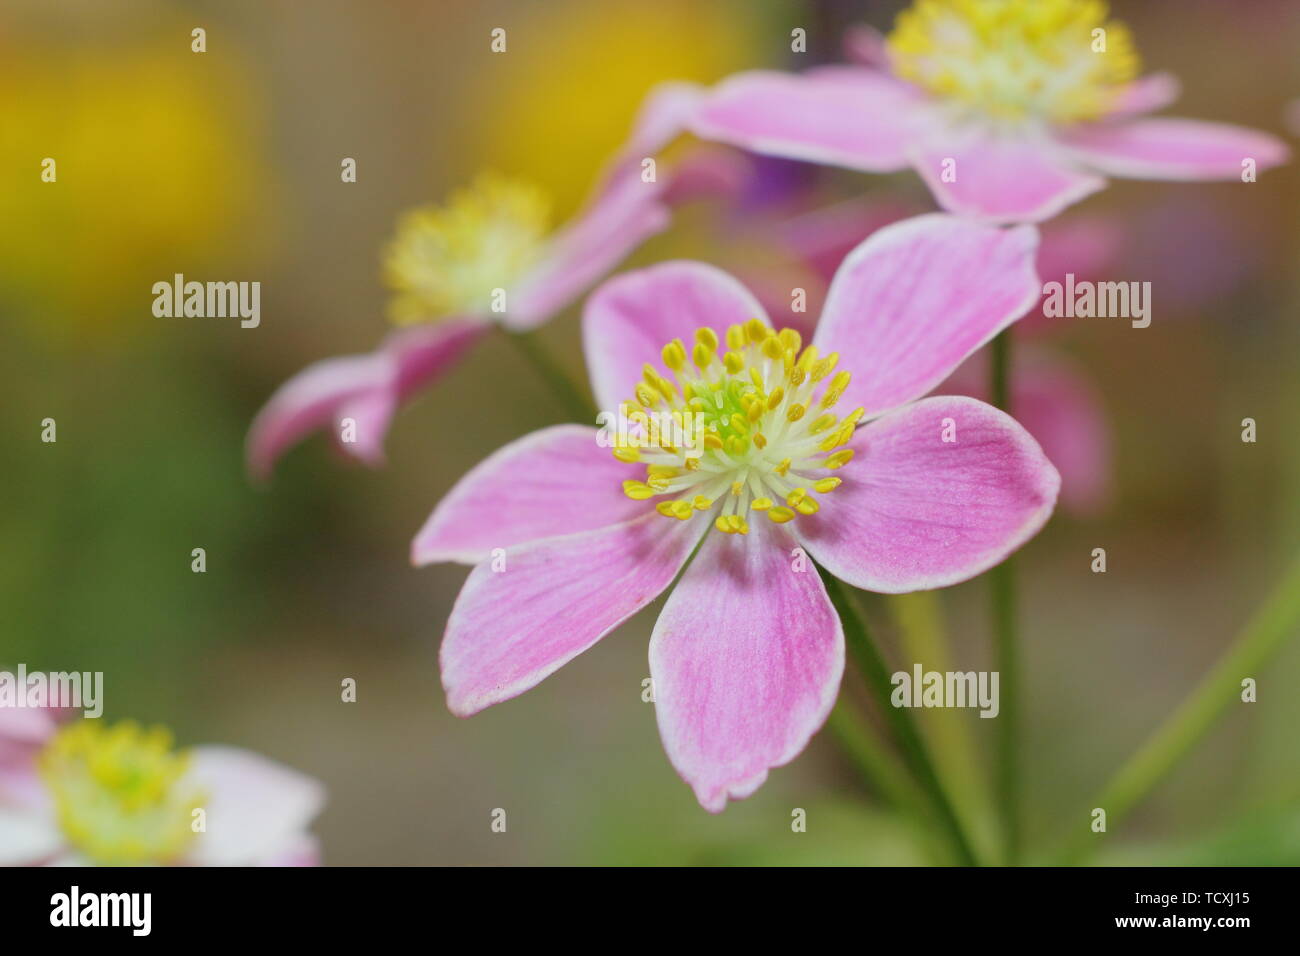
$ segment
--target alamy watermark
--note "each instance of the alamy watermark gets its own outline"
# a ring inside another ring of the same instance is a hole
[[[260,281],[242,281],[210,282],[186,281],[183,274],[175,274],[172,281],[160,281],[153,284],[152,291],[155,297],[152,309],[154,316],[162,318],[183,317],[216,318],[239,317],[241,328],[257,328],[260,323]]]
[[[15,672],[0,670],[0,708],[73,708],[82,710],[82,717],[97,718],[103,714],[103,672],[28,672],[25,664],[19,664]]]
[[[903,671],[895,672],[890,679],[894,687],[890,700],[893,706],[900,708],[925,707],[980,708],[980,718],[996,718],[999,712],[999,672],[950,672],[924,671],[922,665],[917,662],[911,672]]]
[[[1047,282],[1043,288],[1044,300],[1042,304],[1044,316],[1048,318],[1129,318],[1133,328],[1147,328],[1151,321],[1151,282],[1107,282],[1077,281],[1073,273],[1066,273],[1065,282]]]

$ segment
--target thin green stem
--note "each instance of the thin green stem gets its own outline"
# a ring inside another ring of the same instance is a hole
[[[1008,558],[989,572],[990,598],[994,639],[994,654],[999,674],[1000,701],[996,793],[1002,823],[1004,862],[1008,865],[1017,865],[1022,849],[1020,771],[1021,721],[1020,711],[1021,667],[1018,631],[1016,585],[1013,558]],[[994,338],[991,348],[990,392],[994,406],[1010,413],[1011,330],[1007,329]]]
[[[935,770],[924,741],[906,710],[892,706],[890,699],[893,687],[885,660],[869,635],[865,621],[842,584],[823,570],[821,574],[829,596],[841,620],[848,648],[900,745],[905,759],[930,802],[959,862],[963,865],[978,865],[978,860]]]
[[[993,817],[983,764],[979,760],[967,712],[950,708],[935,708],[919,711],[914,715],[921,731],[928,743],[940,777],[946,784],[958,813],[982,854],[983,848],[979,843],[981,824]],[[903,660],[924,664],[927,669],[942,673],[954,670],[954,659],[944,619],[941,591],[919,591],[888,596],[887,603],[897,628],[900,654]]]
[[[1286,640],[1300,632],[1300,560],[1298,556],[1272,594],[1256,612],[1226,652],[1198,686],[1116,773],[1092,805],[1105,810],[1108,830],[1125,817],[1200,740],[1233,701],[1241,701],[1242,680],[1257,677],[1258,670]],[[1066,862],[1077,862],[1092,846],[1092,832],[1081,827],[1065,851]]]
[[[576,420],[585,424],[594,424],[596,413],[594,403],[538,341],[536,331],[521,332],[507,332],[506,336],[546,382],[550,385],[568,413]]]
[[[894,754],[884,747],[875,734],[845,700],[841,699],[828,718],[827,725],[868,786],[874,789],[887,804],[896,809],[908,810],[922,803],[925,799]]]

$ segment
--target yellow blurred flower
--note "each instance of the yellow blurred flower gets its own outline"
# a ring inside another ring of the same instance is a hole
[[[696,0],[610,0],[601,3],[579,2],[538,4],[531,19],[507,23],[508,52],[495,55],[494,68],[472,78],[479,92],[469,105],[476,122],[481,165],[536,183],[555,199],[557,213],[562,219],[573,211],[588,190],[599,167],[625,139],[645,92],[664,80],[687,80],[708,83],[758,62],[751,5],[727,2],[701,3]]]
[[[124,311],[138,307],[141,324],[149,320],[150,284],[178,272],[201,272],[236,235],[242,254],[263,232],[252,218],[266,185],[250,97],[235,56],[191,53],[187,29],[168,29],[150,37],[125,39],[119,34],[100,45],[49,45],[13,34],[0,49],[0,177],[7,185],[0,195],[0,299],[53,336],[96,330],[120,334]],[[54,160],[55,182],[41,180],[46,158]]]

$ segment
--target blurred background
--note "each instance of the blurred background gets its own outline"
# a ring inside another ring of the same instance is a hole
[[[446,712],[437,672],[438,641],[465,568],[408,566],[409,539],[460,474],[504,442],[565,417],[563,407],[511,346],[492,338],[397,418],[382,471],[342,464],[319,436],[288,455],[267,487],[253,487],[243,473],[243,436],[255,412],[282,380],[318,358],[370,349],[388,330],[379,254],[402,210],[438,199],[485,168],[523,177],[552,193],[557,222],[573,211],[651,85],[666,79],[714,80],[742,67],[799,67],[839,58],[842,29],[863,21],[887,29],[900,3],[643,0],[454,2],[5,0],[0,22],[0,287],[4,509],[0,509],[0,665],[105,671],[107,716],[168,724],[183,743],[222,742],[257,750],[325,781],[330,800],[316,826],[328,864],[925,863],[925,842],[881,808],[826,732],[752,798],[710,817],[668,765],[641,687],[656,604],[528,694],[463,722]],[[1027,794],[1030,858],[1084,825],[1099,786],[1201,677],[1279,576],[1300,539],[1299,169],[1291,165],[1251,186],[1117,182],[1076,211],[1107,219],[1123,239],[1103,278],[1153,281],[1153,325],[1067,320],[1051,341],[1092,379],[1110,429],[1114,469],[1109,500],[1083,516],[1060,511],[1019,560],[1026,662]],[[1257,676],[1260,701],[1237,708],[1107,842],[1098,861],[1128,863],[1300,863],[1300,640]],[[1146,69],[1176,72],[1185,87],[1176,114],[1231,121],[1283,133],[1287,103],[1300,95],[1300,6],[1286,0],[1128,0],[1111,8],[1134,28]],[[233,320],[155,319],[151,285],[174,275],[262,282],[262,327],[245,331]],[[706,204],[689,210],[628,265],[687,255],[743,272],[770,265],[772,251],[725,239],[736,215]],[[772,163],[768,180],[798,182],[831,197],[877,196],[932,208],[915,175],[867,177]],[[941,608],[958,666],[987,667],[987,587],[977,581],[942,593]],[[986,829],[986,780],[996,722],[956,714],[970,748],[951,757],[976,829]],[[542,330],[543,343],[582,376],[576,307]],[[872,599],[866,609],[897,664],[901,604]],[[508,28],[508,54],[488,53],[489,30]],[[39,182],[44,156],[58,157],[58,185]],[[808,30],[809,54],[790,54],[792,28]],[[808,833],[791,833],[790,808],[808,810]],[[357,158],[358,182],[340,183],[341,158]],[[1107,548],[1109,573],[1089,572],[1094,547]],[[207,54],[189,52],[193,27],[207,29]],[[1258,443],[1240,442],[1242,418],[1258,421]],[[488,829],[495,807],[509,812],[508,833]],[[340,702],[342,678],[356,678],[357,703]],[[44,418],[57,420],[57,444],[39,442]],[[207,573],[190,572],[194,547],[207,549]],[[745,214],[763,215],[766,196],[751,196]]]

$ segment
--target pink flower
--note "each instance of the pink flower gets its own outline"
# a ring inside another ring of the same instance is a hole
[[[642,161],[676,135],[699,94],[686,84],[662,86],[643,109],[630,140],[609,167],[591,199],[575,219],[552,234],[546,233],[546,198],[526,185],[488,175],[452,198],[446,207],[419,209],[404,220],[387,256],[387,276],[396,293],[391,306],[393,320],[403,326],[371,353],[326,359],[310,366],[281,386],[254,420],[247,439],[247,463],[251,475],[265,480],[281,454],[312,432],[328,427],[339,450],[365,464],[382,465],[384,439],[396,409],[449,368],[470,346],[497,323],[512,331],[524,331],[543,324],[609,271],[642,242],[667,227],[671,205],[730,186],[731,164],[714,152],[687,157],[674,171],[658,170],[653,182],[643,181]]]
[[[43,712],[0,709],[0,752],[11,756],[0,768],[0,865],[54,865],[313,866],[318,862],[319,848],[307,828],[324,803],[320,783],[244,749],[207,745],[176,753],[164,728],[143,729],[130,721],[107,727],[98,719],[71,718],[61,728]]]
[[[1144,116],[1177,98],[1177,81],[1162,73],[1138,79],[1139,62],[1126,27],[1107,20],[1106,4],[1092,0],[919,0],[900,15],[887,40],[858,29],[847,44],[855,65],[821,67],[799,75],[757,70],[732,76],[708,92],[689,126],[697,135],[761,153],[871,172],[892,172],[912,166],[921,174],[943,209],[992,221],[1042,221],[1104,186],[1106,175],[1159,180],[1240,179],[1248,160],[1258,172],[1286,161],[1289,149],[1272,135],[1228,124]]]
[[[1037,235],[1031,226],[1006,231],[934,214],[884,228],[851,253],[838,272],[811,347],[802,350],[797,332],[772,330],[757,300],[730,276],[704,263],[672,262],[611,279],[590,296],[584,315],[585,353],[597,402],[610,411],[625,401],[645,438],[653,438],[651,413],[704,424],[703,437],[615,442],[612,458],[595,429],[567,424],[533,433],[501,449],[468,473],[443,499],[412,543],[413,562],[476,562],[451,612],[441,650],[442,679],[451,712],[465,717],[528,690],[643,608],[681,576],[655,626],[649,652],[659,729],[670,760],[710,812],[756,791],[772,768],[793,760],[825,719],[838,693],[844,654],[842,627],[808,554],[830,573],[857,587],[890,593],[941,587],[978,575],[1036,534],[1051,513],[1060,479],[1034,440],[1008,415],[971,398],[919,398],[1036,301],[1040,291],[1033,264]],[[855,409],[839,418],[832,407]]]

